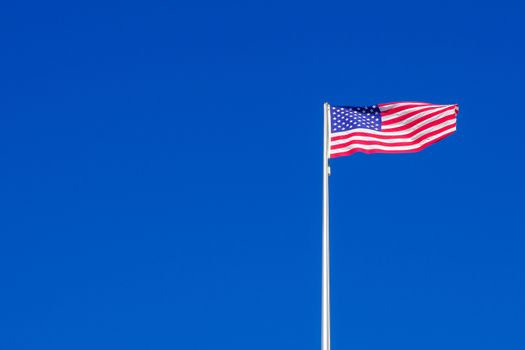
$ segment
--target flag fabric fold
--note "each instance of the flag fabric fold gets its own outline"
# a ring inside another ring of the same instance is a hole
[[[459,110],[458,105],[440,105],[418,102],[394,102],[362,107],[340,106],[330,106],[329,111],[330,132],[329,139],[329,157],[332,158],[349,155],[357,152],[372,153],[406,153],[419,151],[453,133],[456,129],[456,117]]]

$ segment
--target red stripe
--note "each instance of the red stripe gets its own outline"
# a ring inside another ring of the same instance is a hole
[[[423,105],[405,105],[392,108],[381,112],[382,115],[386,116],[399,112],[409,109],[419,107],[425,108],[429,108],[444,107],[439,105],[434,105],[427,104]]]
[[[369,136],[382,137],[382,135],[377,135],[366,132],[354,132],[356,133],[352,133],[343,135],[332,136],[330,139],[331,141],[335,141],[345,139],[354,136]]]
[[[346,152],[342,153],[333,154],[329,155],[329,158],[335,158],[343,156],[347,156],[357,152],[363,152],[368,154],[379,153],[412,153],[417,152],[437,142],[450,135],[452,133],[448,133],[432,141],[417,148],[409,150],[373,150],[375,149],[370,150],[361,148],[356,148]]]
[[[381,108],[383,107],[387,107],[391,105],[404,103],[405,104],[412,104],[413,106],[417,106],[432,105],[429,103],[413,101],[399,101],[397,102],[391,102],[387,103],[377,104],[377,106]]]
[[[400,142],[390,143],[385,142],[376,140],[367,141],[363,140],[352,140],[345,144],[339,144],[330,146],[330,150],[335,150],[347,147],[353,144],[370,145],[377,145],[389,147],[408,146],[416,144],[422,140],[429,138],[442,132],[446,130],[454,128],[456,126],[456,122],[455,124],[448,125],[444,127],[440,128],[419,137],[411,141]]]

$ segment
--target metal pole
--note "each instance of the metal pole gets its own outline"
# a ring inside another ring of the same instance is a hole
[[[328,103],[324,103],[324,134],[323,157],[323,214],[322,223],[323,227],[322,260],[322,350],[330,350],[330,282],[329,249],[329,194],[328,192],[329,188],[328,183],[330,172],[328,161],[329,155],[329,143],[330,107]]]

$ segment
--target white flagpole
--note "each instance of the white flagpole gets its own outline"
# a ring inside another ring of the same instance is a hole
[[[323,157],[323,214],[322,223],[323,227],[322,252],[322,350],[330,350],[330,282],[329,249],[329,194],[328,192],[329,188],[328,183],[330,172],[328,161],[329,151],[329,144],[330,106],[328,103],[324,103],[324,134]]]

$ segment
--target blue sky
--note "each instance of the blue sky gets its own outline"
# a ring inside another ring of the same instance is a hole
[[[332,349],[525,349],[525,256],[523,130],[525,123],[521,109],[524,77],[523,4],[517,1],[482,3],[476,1],[316,2],[297,1],[221,2],[21,2],[1,5],[0,198],[0,349],[320,349],[321,251],[322,103],[361,105],[403,100],[460,104],[457,133],[419,153],[402,155],[360,154],[331,161]]]

